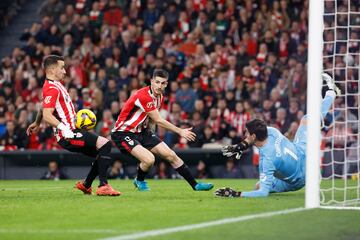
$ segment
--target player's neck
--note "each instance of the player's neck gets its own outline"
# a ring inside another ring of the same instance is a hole
[[[46,79],[54,81],[60,81],[60,79],[56,78],[54,75],[50,74],[46,74]]]
[[[257,147],[260,148],[264,146],[266,143],[267,145],[267,139],[266,139],[262,141],[257,141],[253,144]]]

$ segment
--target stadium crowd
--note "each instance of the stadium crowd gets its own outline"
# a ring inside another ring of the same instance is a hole
[[[59,149],[50,128],[44,125],[38,135],[27,137],[25,133],[26,126],[34,120],[41,98],[41,88],[45,78],[40,64],[44,56],[51,54],[64,55],[69,75],[63,80],[77,109],[88,108],[96,113],[98,121],[95,131],[102,136],[109,137],[111,129],[124,103],[134,91],[147,84],[155,67],[166,69],[170,75],[169,84],[161,112],[162,116],[178,126],[192,126],[198,137],[195,142],[189,142],[159,128],[158,135],[169,145],[176,148],[208,147],[214,144],[236,143],[243,137],[245,124],[252,117],[264,118],[269,124],[278,128],[290,139],[294,137],[299,121],[304,114],[306,103],[308,0],[253,1],[219,0],[180,1],[138,0],[121,1],[111,0],[46,0],[38,10],[42,21],[33,23],[31,28],[25,30],[21,38],[24,44],[14,49],[10,56],[2,58],[0,76],[0,142],[3,150],[24,149]],[[359,50],[360,28],[353,28],[350,33],[352,41],[349,48],[342,44],[334,45],[334,37],[346,39],[347,31],[325,31],[324,55],[339,54],[336,58],[330,57],[324,58],[325,69],[336,67],[335,77],[342,80],[342,89],[349,93],[357,93],[359,73],[352,68],[344,69],[346,65],[359,67]],[[340,112],[334,116],[348,119],[347,113],[357,120],[359,100],[355,95],[347,98],[339,98],[335,104],[340,108],[345,104],[355,107],[346,112]],[[326,1],[324,11],[334,12],[334,1]],[[325,26],[334,26],[334,19],[329,16],[325,18]],[[337,5],[338,10],[347,9],[347,0]],[[346,15],[338,17],[337,25],[347,21]],[[346,126],[344,131],[357,132],[357,127]],[[352,17],[353,25],[359,25],[360,18]],[[353,11],[360,11],[360,4],[353,4]],[[351,59],[343,57],[346,52],[354,54]],[[346,73],[349,81],[344,81]]]

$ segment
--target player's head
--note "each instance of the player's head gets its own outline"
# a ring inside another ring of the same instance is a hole
[[[64,58],[60,56],[54,55],[50,55],[45,57],[43,63],[43,67],[45,71],[47,78],[51,78],[51,80],[55,80],[58,81],[64,78],[66,73],[65,66]]]
[[[167,86],[168,82],[168,78],[169,76],[168,72],[162,69],[155,69],[151,80],[151,90],[153,91],[154,95],[159,95],[163,94],[164,91]]]
[[[267,139],[268,135],[266,123],[262,120],[258,119],[254,119],[246,123],[246,131],[247,129],[246,137],[249,143],[253,144],[254,143],[257,141],[263,141]]]

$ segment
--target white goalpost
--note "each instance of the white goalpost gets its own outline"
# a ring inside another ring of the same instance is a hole
[[[309,44],[308,48],[307,99],[307,111],[308,117],[306,175],[305,208],[320,208],[360,209],[360,120],[360,110],[359,106],[360,98],[359,90],[360,68],[360,0],[309,0],[309,30],[308,34]],[[322,120],[320,116],[321,102],[321,90],[322,86],[321,75],[322,71],[331,74],[342,91],[341,96],[337,97],[326,119]]]

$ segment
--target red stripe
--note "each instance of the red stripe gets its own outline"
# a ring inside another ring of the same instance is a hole
[[[121,142],[121,144],[129,153],[133,150],[129,148],[125,142]]]

